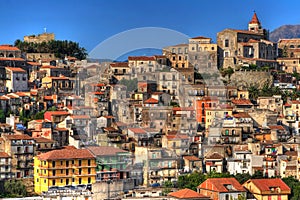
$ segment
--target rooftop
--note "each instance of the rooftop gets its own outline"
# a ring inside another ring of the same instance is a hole
[[[94,156],[89,150],[85,149],[66,148],[66,149],[57,150],[53,150],[49,152],[41,154],[37,156],[39,160],[60,160],[79,159],[91,159],[95,158]]]
[[[103,156],[114,155],[118,153],[129,153],[126,151],[115,147],[107,146],[92,146],[94,147],[89,147],[87,148],[93,155],[98,156]]]

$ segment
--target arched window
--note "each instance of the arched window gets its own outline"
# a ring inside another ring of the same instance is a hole
[[[11,53],[7,56],[10,57],[14,57],[12,53]]]
[[[4,54],[2,53],[0,53],[0,57],[4,57]]]
[[[225,131],[225,135],[229,135],[229,130],[227,128]]]
[[[290,45],[290,48],[295,48],[295,46],[294,45]]]

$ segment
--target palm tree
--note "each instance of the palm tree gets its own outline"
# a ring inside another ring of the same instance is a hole
[[[256,100],[258,98],[259,94],[259,90],[257,85],[251,85],[248,89],[249,94],[249,98],[252,100]]]

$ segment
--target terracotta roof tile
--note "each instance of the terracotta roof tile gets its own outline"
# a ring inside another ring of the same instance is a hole
[[[136,61],[140,60],[145,61],[155,61],[155,57],[153,56],[130,56],[129,55],[128,60],[132,60]]]
[[[9,140],[32,140],[33,138],[26,134],[16,134],[12,135],[6,135],[2,136],[5,137]]]
[[[127,62],[114,62],[116,63],[111,63],[110,66],[113,67],[120,67],[124,68],[125,67],[129,67]]]
[[[5,45],[7,44],[3,45],[0,45],[0,50],[3,51],[20,51],[20,49],[16,47],[11,45]]]
[[[196,192],[190,189],[186,189],[188,188],[184,189],[174,192],[169,193],[168,196],[170,196],[180,199],[194,199],[209,198],[204,195]]]
[[[118,153],[127,153],[127,151],[114,147],[108,146],[95,146],[93,147],[88,147],[87,149],[95,156],[99,156],[116,155]]]
[[[254,13],[252,18],[250,22],[248,23],[251,24],[260,24],[260,23],[256,14],[257,13]]]
[[[238,105],[253,105],[250,100],[244,99],[235,99],[231,101],[233,102],[231,103]]]
[[[223,156],[216,152],[215,152],[211,154],[207,156],[206,155],[206,159],[223,159]]]
[[[45,114],[49,114],[48,113],[51,115],[69,115],[70,113],[66,111],[46,111]]]
[[[128,130],[132,131],[134,134],[146,134],[146,131],[144,129],[140,128],[129,128]]]
[[[91,159],[95,158],[94,156],[89,150],[85,149],[70,149],[66,148],[68,149],[54,150],[53,150],[49,152],[41,154],[37,156],[39,160],[55,160],[80,159]]]
[[[38,138],[33,138],[36,142],[37,143],[53,143],[56,141],[47,138],[41,137],[36,137]]]
[[[282,191],[286,191],[290,192],[291,191],[290,189],[281,179],[277,178],[275,179],[251,179],[246,182],[250,182],[248,181],[252,182],[261,192],[265,192],[270,191],[270,188],[275,187],[280,187],[281,192]]]
[[[86,115],[74,115],[70,116],[72,119],[90,119],[90,116]]]
[[[246,191],[244,187],[234,178],[210,178],[208,179],[198,186],[198,188],[203,189],[205,189],[218,192],[244,192]],[[229,185],[231,185],[231,187],[226,187]]]
[[[183,158],[190,161],[200,161],[200,159],[198,157],[194,156],[184,156]]]
[[[153,98],[150,98],[146,100],[145,99],[144,103],[149,104],[157,104],[158,102],[158,100]]]
[[[4,67],[8,70],[9,70],[13,72],[17,72],[26,73],[26,71],[21,68],[17,67]]]
[[[10,156],[5,152],[0,152],[0,158],[10,158],[12,156]]]
[[[0,60],[6,60],[10,61],[8,60],[15,61],[26,61],[22,58],[18,58],[10,57],[0,57]]]
[[[37,62],[27,62],[27,64],[34,66],[41,66],[41,64]]]
[[[199,36],[191,38],[192,39],[212,39],[207,37],[202,36]]]
[[[251,117],[248,113],[244,112],[241,112],[233,114],[234,117],[237,118],[251,118]]]
[[[270,125],[268,127],[272,130],[285,130],[283,126],[279,125],[272,125],[274,126]]]

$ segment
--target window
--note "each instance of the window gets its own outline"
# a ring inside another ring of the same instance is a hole
[[[83,183],[82,182],[82,178],[79,178],[79,184]]]
[[[188,53],[188,49],[186,47],[185,49],[185,53]]]
[[[63,169],[61,169],[61,174],[63,174]]]
[[[179,60],[181,60],[181,56],[179,56]]]
[[[56,175],[56,171],[54,170],[52,170],[53,177],[54,176]]]
[[[60,183],[63,183],[63,179],[60,179]]]
[[[88,183],[91,183],[91,178],[89,177],[88,179]]]
[[[79,170],[79,175],[81,175],[82,171],[81,167]]]
[[[214,47],[211,47],[211,50],[214,50]]]
[[[174,62],[176,60],[175,56],[173,56],[172,59]]]
[[[44,179],[44,183],[46,183],[46,179]]]
[[[52,180],[52,184],[54,187],[56,183],[55,180]]]
[[[197,60],[197,56],[195,56],[195,60]]]
[[[229,195],[227,193],[225,196],[225,200],[230,200],[229,197]]]
[[[63,165],[63,161],[62,162],[61,160],[60,165]]]
[[[225,39],[224,44],[225,47],[229,47],[229,40],[227,39]]]
[[[88,160],[88,166],[92,165],[91,164],[91,160]]]
[[[91,168],[88,168],[88,174],[91,174]]]
[[[229,130],[227,128],[225,131],[225,135],[229,135]]]
[[[72,178],[72,182],[75,182],[75,178]]]
[[[178,48],[178,53],[181,54],[182,52],[181,53],[181,48]]]
[[[66,167],[70,166],[69,165],[69,161],[66,161]]]
[[[72,160],[72,165],[74,165],[74,162],[76,161]]]
[[[175,48],[173,48],[172,51],[172,53],[175,53]]]

